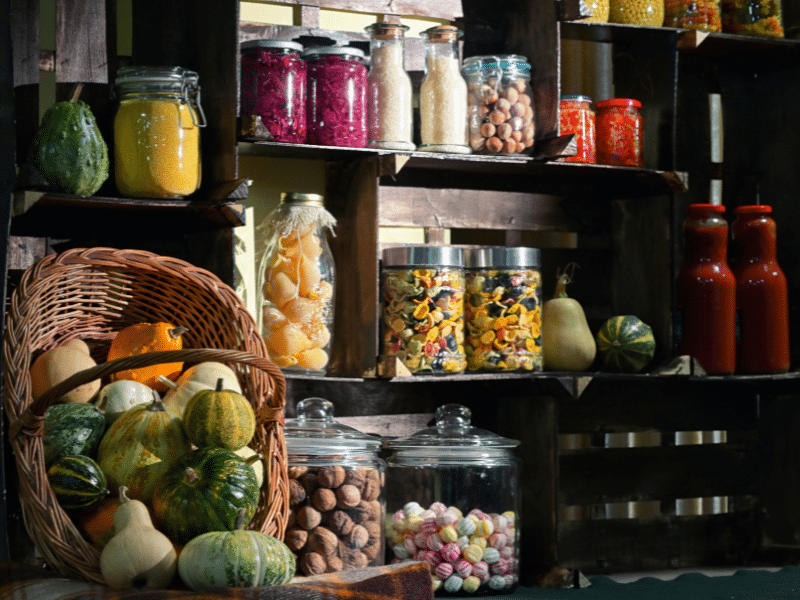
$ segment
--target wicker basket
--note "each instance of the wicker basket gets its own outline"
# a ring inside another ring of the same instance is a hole
[[[289,511],[287,466],[283,424],[285,381],[280,370],[270,360],[252,317],[236,294],[212,273],[179,260],[142,251],[95,248],[72,250],[48,256],[26,271],[13,293],[7,318],[3,352],[4,400],[9,426],[9,438],[16,458],[23,515],[27,531],[48,566],[65,576],[104,583],[99,567],[99,552],[84,539],[67,514],[61,509],[47,481],[42,442],[43,413],[54,400],[73,387],[123,369],[167,362],[193,363],[210,360],[226,363],[236,372],[244,394],[254,405],[258,426],[251,446],[264,456],[266,472],[258,507],[250,527],[283,539]],[[40,353],[75,337],[88,342],[98,366],[81,372],[38,399],[31,398],[30,365]],[[184,336],[184,350],[153,353],[105,362],[109,345],[116,332],[131,323],[165,321],[190,328]]]

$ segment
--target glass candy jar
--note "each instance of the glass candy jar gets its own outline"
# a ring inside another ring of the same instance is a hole
[[[308,64],[307,129],[307,143],[319,145],[364,148],[367,143],[366,94],[368,70],[364,63],[364,53],[358,48],[334,46],[308,48],[302,55]]]
[[[663,25],[664,21],[664,4],[665,0],[609,0],[609,23],[643,26],[659,27]]]
[[[467,97],[470,146],[475,153],[517,154],[532,146],[534,141],[534,111],[530,86],[530,67],[525,56],[515,55],[477,56],[466,59],[462,71],[467,82]]]
[[[392,453],[387,460],[387,544],[394,559],[427,561],[431,566],[435,591],[461,595],[511,593],[517,585],[519,577],[519,462],[512,451],[520,443],[472,426],[470,409],[457,404],[447,404],[436,409],[436,424],[405,439],[388,442]]]
[[[283,40],[252,40],[241,44],[241,100],[240,115],[245,116],[252,115],[260,117],[262,123],[274,141],[292,143],[304,143],[306,138],[306,100],[307,66],[300,56],[303,47],[300,43]]]
[[[332,403],[321,398],[307,398],[297,403],[297,419],[286,423],[285,430],[289,478],[290,512],[285,541],[296,557],[298,574],[307,576],[384,564],[385,522],[384,488],[386,464],[378,455],[381,443],[379,438],[367,435],[334,420],[334,409]]]
[[[596,116],[591,107],[592,100],[589,96],[581,95],[562,95],[560,102],[560,135],[575,134],[576,155],[558,159],[564,162],[591,163],[596,163]]]
[[[465,306],[466,334],[465,348],[469,370],[498,371],[542,371],[543,359],[541,341],[541,289],[540,252],[537,248],[514,247],[492,247],[469,251],[467,258]]]
[[[200,129],[207,124],[200,103],[200,90],[197,73],[178,67],[133,66],[118,69],[114,90],[120,101],[114,118],[114,166],[116,186],[122,196],[141,198],[181,198],[194,192],[199,188],[201,179]]]
[[[472,151],[467,142],[467,85],[460,71],[459,59],[458,40],[462,32],[453,26],[444,25],[422,31],[425,41],[425,75],[421,84],[419,101],[420,111],[420,129],[421,143],[418,149],[422,151],[445,152],[468,154]]]
[[[464,349],[464,302],[465,278],[463,249],[446,246],[409,246],[384,249],[383,254],[382,277],[383,311],[383,355],[397,357],[414,374],[434,374],[463,372],[466,368]]]
[[[404,33],[409,26],[391,23],[376,23],[365,28],[370,35],[370,68],[367,81],[367,127],[368,146],[382,149],[413,150],[413,120],[412,87],[410,78],[404,67]]]
[[[759,37],[778,38],[784,38],[782,15],[782,0],[722,0],[722,32]]]
[[[268,216],[260,229],[266,241],[265,250],[259,266],[259,285],[262,295],[261,331],[272,361],[285,371],[318,374],[324,374],[328,367],[334,306],[335,267],[326,236],[326,229],[333,231],[335,220],[324,208],[322,196],[317,194],[283,193],[279,207]]]

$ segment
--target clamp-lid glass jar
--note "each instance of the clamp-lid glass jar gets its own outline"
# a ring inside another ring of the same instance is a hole
[[[262,123],[274,141],[293,143],[304,143],[306,136],[306,101],[307,67],[305,61],[300,57],[303,47],[300,43],[286,40],[252,40],[241,43],[241,98],[240,115],[245,116],[251,115],[260,117]]]
[[[540,264],[540,249],[523,247],[490,247],[468,251],[467,258],[465,304],[466,335],[465,348],[469,370],[500,371],[542,371],[543,359],[541,341],[541,308],[542,300]]]
[[[437,408],[435,425],[404,439],[388,442],[392,454],[387,460],[387,531],[387,542],[397,560],[424,560],[431,565],[435,591],[465,594],[494,594],[512,592],[519,580],[519,460],[512,452],[519,442],[472,426],[470,409],[457,404],[448,404]]]
[[[114,121],[114,149],[115,181],[120,194],[130,197],[153,198],[174,198],[187,196],[199,188],[201,179],[200,128],[207,126],[200,102],[200,90],[197,73],[180,67],[131,66],[118,69],[114,92],[120,98]]]
[[[308,64],[307,129],[307,143],[319,145],[364,148],[367,143],[366,95],[368,71],[363,52],[357,48],[337,46],[324,46],[306,49],[302,55]]]
[[[333,403],[321,398],[307,398],[297,403],[297,418],[286,423],[285,430],[288,464],[290,503],[289,522],[284,540],[297,558],[298,572],[305,575],[382,565],[384,561],[385,504],[384,491],[386,463],[377,456],[381,445],[380,438],[364,434],[353,428],[335,421]]]
[[[397,357],[413,374],[437,374],[463,372],[466,368],[464,349],[464,297],[465,285],[464,254],[462,249],[449,246],[409,246],[384,249],[383,254],[382,274],[383,306],[383,355]]]

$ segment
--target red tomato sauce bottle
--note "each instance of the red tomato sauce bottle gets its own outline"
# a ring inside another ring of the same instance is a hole
[[[787,279],[777,261],[776,236],[776,223],[770,216],[772,208],[766,205],[739,206],[735,210],[736,219],[732,225],[731,261],[736,281],[736,302],[740,336],[737,341],[736,359],[736,371],[742,373],[779,373],[788,371],[790,364]]]
[[[675,335],[678,354],[694,356],[708,374],[733,374],[736,366],[735,348],[736,344],[736,281],[727,261],[728,224],[724,217],[725,206],[709,204],[690,204],[683,226],[685,246],[684,253],[685,258],[676,280],[676,302]]]

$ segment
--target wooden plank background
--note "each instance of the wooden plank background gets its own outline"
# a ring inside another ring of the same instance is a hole
[[[407,16],[427,17],[451,21],[463,16],[462,4],[460,0],[438,0],[434,2],[420,2],[412,0],[280,0],[270,0],[279,3],[297,6],[312,6],[324,9],[343,10],[366,13],[389,14]]]

